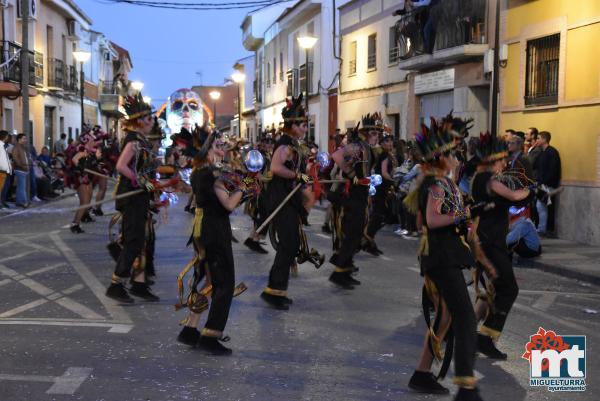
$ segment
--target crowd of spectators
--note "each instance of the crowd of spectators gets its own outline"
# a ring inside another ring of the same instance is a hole
[[[52,155],[48,146],[44,146],[38,154],[34,146],[28,142],[25,134],[10,134],[6,131],[0,130],[0,209],[28,208],[32,202],[41,202],[55,197],[59,195],[58,191],[64,190],[61,176],[62,170],[61,157],[64,161],[64,151],[67,144],[65,134],[61,134],[61,139],[55,143]]]

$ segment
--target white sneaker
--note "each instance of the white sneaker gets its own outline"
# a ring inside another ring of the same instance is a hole
[[[419,238],[418,234],[416,233],[411,233],[407,232],[407,234],[402,235],[402,238],[409,240],[418,240]]]
[[[42,200],[36,196],[35,195],[32,199],[33,202],[41,202]]]
[[[395,230],[394,232],[395,234],[400,236],[407,235],[408,233],[408,231],[404,229],[398,228],[400,229]]]

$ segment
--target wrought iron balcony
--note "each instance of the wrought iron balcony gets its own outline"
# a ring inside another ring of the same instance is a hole
[[[63,61],[59,59],[48,58],[48,88],[64,89],[66,81],[66,72],[65,65]]]
[[[1,73],[3,81],[10,81],[20,83],[21,79],[21,46],[13,42],[7,41],[2,41],[0,49],[1,55],[1,63],[6,66]],[[29,85],[34,86],[43,86],[43,64],[43,54],[39,52],[29,50]]]
[[[481,57],[488,48],[487,26],[486,15],[487,17],[488,0],[446,0],[441,1],[430,7],[418,7],[406,12],[400,11],[401,18],[397,21],[396,26],[398,33],[398,56],[400,60],[400,69],[417,70],[441,64],[445,64],[475,57]]]

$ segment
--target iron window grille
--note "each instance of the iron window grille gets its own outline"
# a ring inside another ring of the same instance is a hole
[[[541,38],[527,41],[526,61],[526,75],[525,104],[528,106],[557,104],[558,98],[559,69],[560,47],[560,34],[555,34]]]

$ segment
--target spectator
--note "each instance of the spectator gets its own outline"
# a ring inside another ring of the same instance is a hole
[[[65,133],[60,134],[60,140],[56,141],[54,145],[54,155],[60,154],[64,154],[65,151],[67,146],[66,137],[67,137]]]
[[[546,131],[539,132],[538,143],[542,150],[536,160],[535,167],[537,174],[537,181],[539,185],[544,186],[550,191],[556,189],[560,186],[561,172],[561,162],[559,153],[555,148],[550,145],[551,138],[551,134]],[[542,235],[546,235],[548,231],[554,233],[554,196],[550,196],[543,190],[538,192],[537,209],[539,217],[538,232]]]
[[[14,164],[12,158],[12,151],[14,147],[14,143],[16,142],[16,136],[10,133],[5,142],[4,146],[10,162],[11,166],[12,173],[6,177],[6,181],[3,189],[1,193],[1,202],[5,207],[9,207],[7,203],[13,187],[14,177]]]
[[[526,208],[518,209],[512,206],[509,211],[510,215],[510,225],[508,234],[506,240],[508,248],[519,255],[520,257],[527,258],[537,257],[541,254],[542,250],[539,236],[532,221],[523,214]]]
[[[410,2],[414,8],[426,7],[425,14],[425,18],[423,19],[422,32],[424,44],[424,52],[429,54],[433,53],[435,42],[437,26],[437,18],[436,11],[434,8],[441,0],[414,0]]]
[[[2,130],[0,133],[0,194],[4,194],[4,189],[5,185],[8,185],[9,180],[7,179],[12,173],[12,166],[7,152],[5,148],[9,136],[7,131]],[[5,201],[5,197],[1,197],[0,202],[0,209],[9,207]]]
[[[527,187],[535,181],[535,178],[533,174],[533,170],[530,162],[523,152],[524,141],[520,134],[514,134],[508,142],[509,159],[508,162],[508,169],[514,173],[520,180],[523,187]]]
[[[537,128],[529,128],[529,149],[527,150],[527,154],[532,165],[534,174],[537,178],[537,172],[535,168],[536,159],[537,159],[539,155],[543,150],[538,141],[539,135]],[[526,138],[527,140],[527,135]]]
[[[42,200],[38,196],[36,175],[34,171],[34,163],[38,158],[37,152],[33,144],[30,144],[28,148],[29,152],[30,169],[29,173],[30,185],[29,189],[30,195],[30,199],[35,202],[39,202]]]
[[[466,194],[470,194],[470,187],[471,181],[476,171],[477,167],[480,162],[480,159],[476,151],[479,145],[479,138],[475,137],[471,137],[467,144],[467,159],[464,164],[464,168],[461,179],[459,183],[459,187],[462,192]]]
[[[506,142],[507,142],[515,135],[516,131],[512,129],[506,129],[503,135],[502,134],[502,139]]]
[[[17,142],[12,152],[14,163],[14,170],[17,183],[16,194],[16,205],[20,207],[26,208],[29,206],[28,197],[27,184],[29,177],[29,173],[31,166],[31,162],[29,153],[26,147],[26,135],[21,133],[17,135]]]
[[[44,146],[41,151],[40,155],[39,155],[37,160],[43,162],[48,166],[51,164],[51,158],[49,152],[49,148],[46,146]]]

